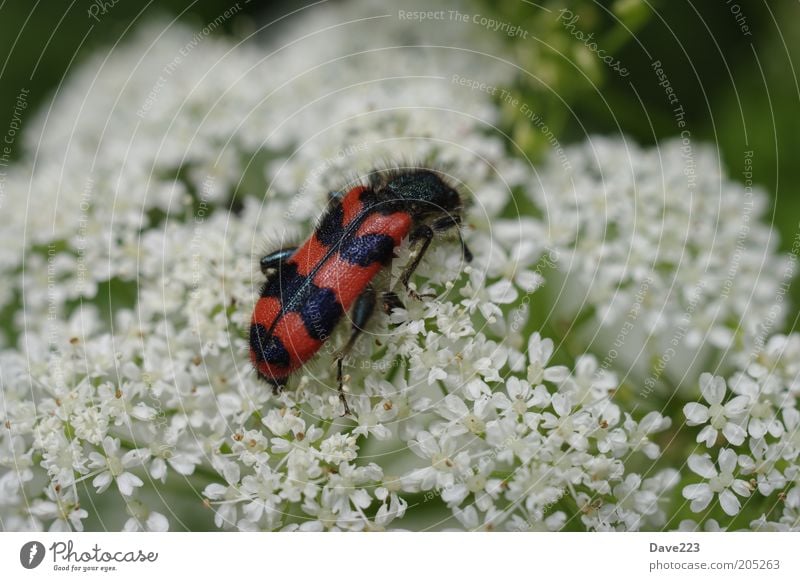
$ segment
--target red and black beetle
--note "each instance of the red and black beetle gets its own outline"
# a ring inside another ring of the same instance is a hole
[[[404,270],[400,280],[412,297],[419,298],[408,286],[409,280],[428,249],[436,233],[453,229],[458,231],[464,258],[469,261],[472,257],[460,234],[462,198],[436,171],[424,168],[373,171],[367,184],[353,187],[345,193],[331,193],[329,204],[310,238],[297,248],[284,248],[263,257],[259,264],[266,278],[252,316],[249,336],[250,358],[259,377],[273,385],[276,392],[285,385],[289,376],[316,354],[347,311],[351,310],[353,329],[350,339],[338,357],[338,387],[346,415],[350,413],[342,387],[342,362],[374,311],[378,295],[372,283],[378,273],[391,264],[396,249],[407,236],[413,246],[413,257]],[[382,303],[387,311],[403,305],[395,292],[381,292]]]

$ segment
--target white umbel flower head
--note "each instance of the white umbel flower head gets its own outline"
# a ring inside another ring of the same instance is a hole
[[[641,379],[666,376],[670,381],[686,377],[687,370],[699,374],[697,351],[726,354],[741,364],[764,340],[764,328],[779,328],[787,308],[779,287],[794,272],[788,259],[776,255],[777,233],[759,221],[767,208],[767,196],[760,188],[745,187],[725,175],[716,150],[687,139],[670,140],[652,148],[643,148],[630,141],[594,135],[582,144],[566,148],[562,159],[554,153],[540,173],[540,182],[529,190],[545,218],[548,246],[558,259],[554,264],[562,279],[548,282],[558,319],[570,320],[577,316],[586,321],[577,332],[582,337],[610,346],[624,329],[625,339],[615,348],[624,365],[635,370]]]
[[[722,509],[728,516],[735,516],[741,508],[741,503],[736,495],[746,497],[750,495],[751,491],[750,485],[744,480],[735,478],[734,473],[737,467],[737,457],[734,451],[726,448],[719,451],[718,464],[718,469],[708,454],[690,456],[688,463],[692,471],[706,479],[706,482],[686,486],[683,490],[683,496],[691,502],[691,509],[695,512],[700,512],[706,509],[716,495]]]
[[[716,442],[720,432],[730,444],[737,446],[745,442],[746,432],[741,423],[747,407],[747,398],[743,396],[733,397],[723,404],[726,391],[725,380],[721,377],[715,377],[708,373],[703,373],[700,378],[700,388],[702,396],[708,405],[697,403],[689,403],[685,405],[683,411],[689,426],[695,426],[707,424],[697,435],[697,442],[704,442],[710,449]]]

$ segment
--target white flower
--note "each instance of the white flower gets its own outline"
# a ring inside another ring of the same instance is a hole
[[[761,532],[787,532],[793,530],[792,527],[784,523],[780,522],[769,521],[766,515],[762,514],[758,519],[754,520],[749,523],[751,530]]]
[[[43,450],[42,467],[46,469],[49,476],[56,483],[64,487],[69,486],[76,480],[76,474],[84,474],[89,470],[86,466],[87,459],[84,450],[77,439],[69,439],[62,433],[57,432],[47,433],[42,429],[40,445]]]
[[[162,514],[152,510],[141,501],[135,498],[130,498],[126,505],[126,510],[131,517],[125,523],[122,530],[125,532],[144,531],[155,532],[165,532],[169,530],[169,520]]]
[[[331,436],[323,441],[320,447],[321,454],[324,461],[330,463],[338,464],[342,462],[349,462],[356,459],[358,455],[357,437],[351,436],[342,433]]]
[[[387,405],[387,401],[379,401],[373,404],[370,398],[365,398],[359,397],[351,408],[357,419],[358,425],[353,431],[355,436],[371,434],[378,440],[388,440],[392,435],[391,430],[385,425],[391,423],[396,416],[398,412],[393,405]]]
[[[588,424],[588,414],[582,411],[574,412],[571,396],[563,393],[557,393],[551,397],[551,406],[555,414],[548,411],[542,414],[542,426],[549,431],[548,437],[556,446],[566,442],[572,449],[585,450],[588,444],[585,435]]]
[[[36,518],[47,521],[52,520],[48,530],[52,532],[62,532],[83,531],[83,519],[87,518],[88,512],[80,506],[75,488],[58,490],[54,487],[46,487],[45,492],[46,499],[37,499],[30,508],[30,514]]]
[[[525,517],[515,514],[511,516],[510,522],[506,525],[506,530],[513,532],[553,532],[561,530],[564,526],[567,520],[566,514],[562,511],[557,511],[543,519],[539,516]]]
[[[572,320],[580,309],[590,314],[581,330],[598,344],[613,344],[624,328],[626,340],[615,348],[638,379],[651,375],[650,361],[662,359],[668,377],[682,378],[699,348],[705,353],[715,352],[743,361],[762,336],[761,321],[769,320],[779,329],[786,314],[786,303],[776,300],[779,284],[792,266],[775,252],[776,235],[772,228],[759,220],[769,205],[764,191],[750,188],[726,176],[715,148],[693,142],[688,146],[677,137],[651,148],[640,147],[627,138],[592,136],[582,143],[552,152],[528,191],[546,218],[546,244],[559,258],[555,265],[566,281],[553,309],[555,317]],[[671,346],[674,352],[670,358],[663,355]]]
[[[727,530],[721,527],[715,519],[709,519],[700,524],[690,519],[684,519],[679,524],[678,530],[685,532],[698,532],[702,531],[709,532],[719,532]]]
[[[239,529],[246,529],[249,525],[258,526],[264,518],[266,530],[273,530],[280,521],[282,515],[280,509],[282,499],[279,494],[282,479],[280,473],[274,473],[268,465],[261,464],[255,474],[247,475],[242,478],[241,491],[242,496],[246,498],[242,510],[246,523],[238,522]]]
[[[491,454],[502,462],[513,462],[515,457],[519,458],[523,463],[527,463],[537,455],[537,451],[541,449],[544,437],[538,430],[532,430],[524,423],[518,422],[516,418],[506,416],[486,423],[486,443],[491,446]],[[531,420],[538,422],[540,418],[536,417]]]
[[[583,465],[586,472],[585,484],[588,488],[601,494],[609,494],[611,491],[611,481],[616,481],[622,478],[625,473],[624,465],[620,460],[600,455],[590,457]]]
[[[672,425],[672,420],[663,416],[658,412],[650,412],[638,423],[634,421],[630,414],[625,414],[625,429],[628,433],[628,444],[632,451],[641,450],[650,460],[655,460],[658,456],[660,449],[656,443],[650,441],[650,435],[659,432],[664,431]]]
[[[375,489],[375,497],[382,503],[375,515],[374,523],[372,528],[380,530],[384,530],[393,520],[402,518],[405,514],[409,504],[398,494],[401,488],[401,483],[398,478],[388,477],[384,477],[384,485]]]
[[[783,419],[786,430],[786,434],[782,440],[784,445],[783,456],[786,460],[792,461],[800,457],[800,410],[792,408],[788,408],[783,411]]]
[[[738,461],[744,475],[756,475],[757,490],[766,497],[773,492],[782,489],[786,484],[786,477],[775,467],[781,458],[781,447],[776,444],[768,444],[764,439],[750,439],[750,448],[752,456],[743,454],[738,456]]]
[[[708,481],[683,487],[683,497],[691,501],[691,511],[696,512],[704,511],[717,494],[722,510],[730,516],[737,515],[742,505],[736,495],[748,497],[751,491],[750,486],[743,480],[734,478],[734,470],[736,469],[737,459],[735,452],[727,448],[720,450],[718,458],[718,470],[708,454],[700,455],[693,454],[689,458],[688,463],[693,472],[709,480]]]
[[[163,439],[155,438],[150,442],[150,461],[147,468],[151,478],[166,482],[169,467],[179,475],[186,476],[193,474],[197,465],[201,463],[201,456],[200,451],[193,447],[190,438],[183,429],[175,427],[175,429],[167,430]]]
[[[496,509],[490,509],[482,514],[473,506],[469,506],[464,509],[454,509],[454,515],[466,530],[471,531],[489,531],[498,530],[498,528],[505,520],[509,515]]]
[[[321,505],[330,509],[331,512],[346,520],[355,520],[361,527],[367,520],[363,512],[372,503],[372,499],[363,485],[369,483],[373,483],[381,479],[382,475],[380,468],[374,464],[358,467],[344,462],[339,465],[337,473],[331,475],[329,481],[323,489],[321,497]]]
[[[786,495],[784,511],[780,521],[791,530],[797,531],[800,527],[800,486],[794,486]]]
[[[709,406],[698,403],[687,403],[683,409],[689,426],[709,424],[702,429],[697,436],[696,442],[705,442],[706,446],[710,448],[716,443],[719,431],[723,434],[728,442],[735,446],[742,445],[747,434],[741,423],[747,404],[747,397],[739,396],[732,398],[723,405],[726,389],[725,381],[722,377],[714,376],[708,373],[703,373],[700,378],[700,387],[702,395]]]
[[[784,432],[784,427],[778,417],[776,399],[782,399],[782,392],[780,384],[776,377],[764,376],[757,381],[742,373],[738,373],[730,381],[732,391],[739,394],[744,400],[744,405],[748,414],[747,432],[754,438],[759,439],[768,434],[776,438],[780,437]]]
[[[614,374],[600,368],[595,357],[591,355],[582,355],[577,359],[574,371],[566,378],[561,389],[564,392],[569,394],[575,403],[591,404],[606,399],[610,391],[616,388],[618,384]]]
[[[439,440],[427,431],[421,431],[414,440],[409,442],[410,450],[419,457],[429,461],[431,465],[413,471],[407,477],[409,484],[414,488],[420,490],[429,490],[435,488],[446,489],[453,486],[457,480],[469,473],[470,458],[468,452],[458,448],[458,440],[448,435],[443,435]]]
[[[655,513],[658,508],[657,504],[658,496],[655,491],[644,489],[642,479],[638,474],[628,474],[623,482],[614,487],[613,493],[615,498],[619,500],[616,506],[617,518],[625,524],[625,530],[641,530],[645,516]]]
[[[512,303],[518,298],[518,293],[513,284],[510,280],[501,280],[492,284],[487,284],[487,272],[483,269],[476,265],[470,265],[464,269],[469,275],[469,281],[461,290],[461,295],[467,297],[461,302],[471,314],[477,309],[488,323],[493,324],[502,316],[502,311],[499,305]]]
[[[203,491],[203,495],[212,501],[217,507],[215,511],[214,522],[217,527],[231,528],[238,522],[238,504],[248,498],[239,490],[240,469],[237,463],[216,456],[212,461],[216,470],[224,477],[226,485],[218,483],[209,484]]]
[[[91,452],[89,456],[90,463],[89,467],[93,469],[100,469],[92,481],[97,493],[103,493],[112,482],[116,483],[120,493],[124,496],[130,496],[136,488],[143,486],[143,482],[138,476],[126,470],[141,466],[149,457],[150,452],[146,449],[132,449],[120,456],[120,441],[110,437],[106,437],[103,442],[103,454]]]
[[[548,406],[550,402],[550,395],[546,388],[541,384],[533,388],[529,382],[512,376],[507,379],[505,386],[506,393],[499,392],[495,392],[492,397],[492,403],[500,412],[504,416],[508,415],[521,416],[527,413],[530,408],[537,408],[541,409]]]
[[[538,332],[534,332],[529,339],[527,354],[529,360],[529,364],[527,370],[527,380],[532,385],[538,385],[545,381],[552,383],[559,384],[565,381],[569,376],[569,369],[565,366],[547,366],[553,354],[554,346],[552,339],[547,338],[543,339]]]
[[[441,342],[440,338],[433,333],[430,333],[425,340],[426,345],[425,349],[421,349],[413,354],[410,359],[410,367],[412,371],[412,378],[419,380],[425,380],[428,385],[432,385],[436,382],[448,379],[449,375],[447,369],[453,362],[455,358],[451,348],[447,347],[440,348]]]
[[[436,407],[437,413],[449,421],[447,429],[449,437],[454,438],[461,435],[470,433],[476,435],[484,434],[486,428],[486,421],[489,417],[491,410],[489,398],[483,398],[472,402],[471,410],[464,400],[454,394],[448,394]]]

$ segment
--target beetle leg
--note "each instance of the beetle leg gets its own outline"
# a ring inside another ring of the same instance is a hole
[[[348,356],[356,341],[374,312],[376,301],[376,293],[372,285],[369,285],[356,300],[351,312],[353,325],[351,335],[347,343],[340,352],[337,358],[337,378],[339,397],[343,404],[344,408],[344,415],[352,415],[348,405],[343,387],[343,369],[344,359]]]
[[[269,270],[274,270],[291,257],[296,251],[298,247],[292,247],[288,248],[284,248],[266,255],[260,259],[260,268],[263,274],[266,276]]]
[[[457,232],[458,234],[463,256],[466,262],[471,262],[473,259],[473,255],[464,240],[460,227],[462,223],[462,217],[458,214],[451,214],[435,220],[430,227],[436,232],[443,232],[457,227]]]
[[[389,314],[395,309],[405,309],[405,305],[402,301],[394,291],[386,291],[382,293],[382,302],[383,308],[385,313]]]
[[[384,312],[388,315],[395,309],[405,309],[405,306],[403,302],[399,297],[396,292],[393,291],[391,287],[391,277],[387,275],[386,279],[385,290],[380,292],[381,304]],[[392,264],[391,260],[387,266],[387,271],[390,273],[392,269]],[[393,259],[397,257],[394,254]]]
[[[418,300],[423,298],[417,293],[409,288],[409,281],[429,248],[434,236],[434,230],[430,227],[426,225],[421,225],[411,233],[410,237],[411,243],[419,243],[419,246],[412,261],[407,265],[402,274],[400,280],[401,284],[405,287],[410,296]]]

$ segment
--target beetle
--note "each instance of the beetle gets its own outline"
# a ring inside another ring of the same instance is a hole
[[[249,336],[250,359],[259,378],[271,384],[276,395],[286,386],[289,376],[317,353],[344,315],[350,310],[352,325],[351,337],[337,357],[337,378],[339,395],[346,416],[351,413],[343,390],[343,362],[375,310],[379,295],[372,283],[378,273],[391,265],[397,247],[407,238],[412,246],[412,257],[400,276],[400,282],[414,300],[422,298],[409,287],[409,282],[437,233],[452,230],[457,231],[464,260],[471,261],[472,255],[461,234],[463,204],[460,194],[437,172],[428,168],[402,168],[372,171],[366,183],[359,183],[345,192],[332,192],[326,209],[309,238],[299,247],[283,248],[260,258],[260,268],[266,279],[261,289],[252,315]],[[404,305],[395,292],[388,290],[379,294],[385,312]]]

